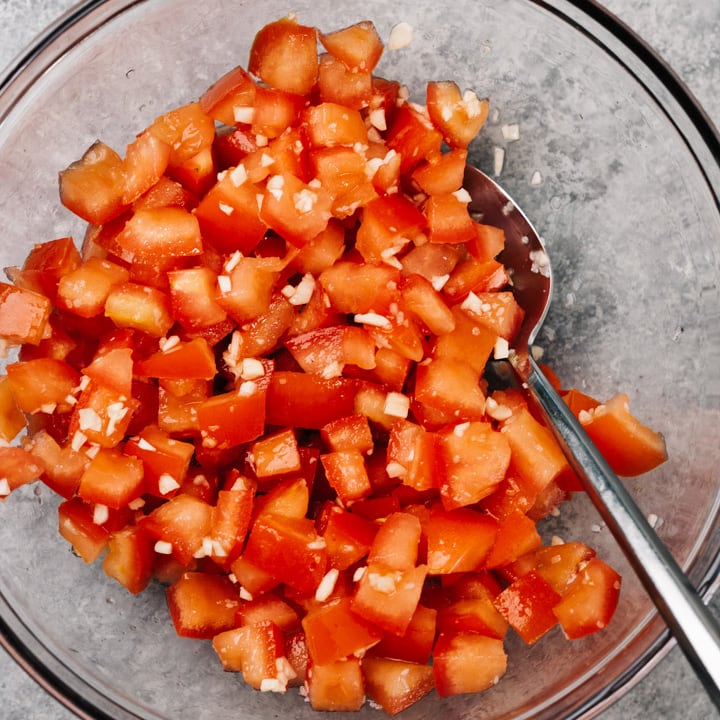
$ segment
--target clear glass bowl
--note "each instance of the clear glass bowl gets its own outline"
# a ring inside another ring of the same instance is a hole
[[[213,80],[235,64],[245,64],[254,31],[293,9],[303,23],[334,29],[371,18],[386,39],[393,24],[405,20],[416,29],[411,47],[384,55],[378,73],[405,81],[413,97],[421,101],[427,79],[452,79],[491,98],[493,113],[471,152],[472,162],[491,170],[494,147],[507,150],[501,181],[545,236],[557,275],[557,292],[539,344],[563,380],[602,397],[624,389],[636,414],[666,435],[671,461],[650,475],[627,484],[643,510],[658,517],[658,531],[705,597],[719,584],[720,516],[718,423],[720,419],[720,141],[706,118],[673,75],[637,38],[593,4],[558,0],[368,0],[362,4],[336,0],[297,0],[291,9],[284,0],[147,0],[108,0],[80,6],[53,27],[4,82],[0,99],[0,258],[2,267],[21,263],[33,243],[83,231],[57,201],[57,174],[99,137],[119,150],[160,112],[197,97]],[[314,713],[293,691],[284,696],[252,692],[237,675],[222,672],[209,644],[175,637],[160,586],[134,598],[106,577],[99,566],[85,566],[56,535],[55,498],[43,486],[24,487],[0,506],[0,611],[3,642],[28,670],[80,715],[96,718],[169,720],[173,718],[310,718]],[[579,496],[545,530],[592,544],[625,576],[620,607],[609,630],[570,644],[556,631],[529,649],[516,639],[509,639],[510,667],[503,681],[485,694],[441,700],[433,693],[404,713],[408,719],[443,716],[446,720],[589,717],[657,660],[669,641],[648,599],[587,499]],[[506,143],[501,128],[518,122],[521,139]],[[373,709],[352,717],[376,716]]]

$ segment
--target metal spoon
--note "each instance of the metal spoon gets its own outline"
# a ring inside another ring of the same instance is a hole
[[[610,529],[716,706],[720,709],[720,628],[670,553],[660,540],[621,482],[595,447],[574,415],[544,375],[533,358],[531,347],[549,308],[552,285],[551,264],[541,239],[529,221],[500,186],[479,170],[467,166],[464,185],[471,197],[470,212],[482,214],[482,222],[503,228],[507,243],[500,259],[512,272],[513,289],[517,300],[525,312],[523,324],[513,344],[514,354],[512,362],[515,375],[542,411],[547,422],[595,506]]]

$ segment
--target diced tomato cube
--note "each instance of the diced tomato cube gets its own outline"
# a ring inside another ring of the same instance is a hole
[[[323,46],[335,57],[344,63],[349,70],[371,72],[377,64],[383,51],[382,41],[373,23],[369,21],[361,21],[350,26],[330,33],[324,33],[320,35],[320,40]]]
[[[479,569],[490,551],[494,543],[497,532],[497,522],[492,518],[469,508],[460,508],[448,511],[433,507],[429,518],[423,528],[427,541],[428,574],[445,574],[459,572],[470,572]]]
[[[356,587],[352,602],[352,611],[386,631],[396,634],[401,634],[405,632],[417,608],[428,568],[422,565],[405,570],[397,570],[379,563],[369,564]]]
[[[456,324],[455,317],[443,298],[434,288],[430,282],[420,275],[411,274],[404,277],[399,285],[399,289],[402,294],[404,307],[408,309],[431,333],[437,336],[441,336],[453,331]]]
[[[320,102],[332,102],[354,110],[359,110],[367,106],[372,95],[372,77],[370,72],[350,69],[345,63],[330,54],[324,53],[319,57],[318,88]]]
[[[467,202],[459,198],[454,193],[433,195],[424,204],[424,212],[427,218],[428,236],[432,243],[467,243],[476,237],[475,223],[467,211]]]
[[[101,141],[97,141],[85,152],[81,159],[73,163],[60,173],[59,177],[61,202],[72,212],[93,225],[101,225],[118,216],[125,208],[124,198],[125,190],[125,176],[123,160],[115,151]]]
[[[321,460],[328,482],[337,493],[342,503],[347,504],[371,494],[372,489],[362,453],[357,450],[345,450],[337,451],[321,455]]]
[[[250,75],[244,68],[237,66],[218,79],[200,98],[199,103],[204,113],[227,126],[236,125],[235,108],[252,108],[254,103],[256,88],[256,84]]]
[[[143,465],[137,458],[125,455],[114,449],[101,448],[92,460],[81,477],[77,495],[88,503],[98,503],[116,509],[123,507],[141,495],[143,490]]]
[[[199,224],[195,215],[182,208],[172,207],[155,208],[138,210],[131,216],[115,239],[121,258],[128,262],[153,262],[160,258],[192,257],[202,254],[203,248]]]
[[[248,71],[261,79],[271,87],[300,95],[306,95],[313,87],[317,79],[318,69],[317,46],[317,31],[312,27],[299,25],[294,18],[288,17],[265,25],[256,35],[250,51]]]
[[[114,578],[130,592],[135,595],[146,589],[152,577],[153,571],[153,559],[152,542],[141,526],[131,525],[110,534],[108,542],[108,552],[103,561],[103,569],[108,576]]]
[[[293,429],[287,429],[265,436],[250,446],[251,460],[256,476],[260,479],[284,475],[301,471],[301,462],[296,435]]]
[[[60,279],[57,290],[57,299],[60,306],[84,318],[94,317],[102,313],[106,302],[112,288],[129,280],[129,273],[127,269],[115,263],[105,259],[91,257],[86,260],[75,270],[66,274]]]
[[[362,453],[367,453],[374,448],[374,443],[367,417],[355,414],[332,421],[320,429],[324,443],[333,451],[344,450],[356,450]]]
[[[352,611],[351,598],[346,597],[333,600],[309,611],[302,621],[307,643],[309,655],[315,663],[323,665],[338,661],[354,655],[359,655],[377,643],[382,636],[382,632]]]
[[[192,102],[174,109],[158,117],[149,128],[150,132],[172,149],[169,161],[170,168],[176,167],[196,156],[203,150],[211,147],[215,132],[214,120],[203,112],[200,103]]]
[[[399,512],[389,515],[382,524],[375,537],[371,546],[368,558],[368,564],[379,564],[395,570],[408,570],[415,567],[418,555],[418,550],[421,534],[421,525],[417,517],[408,513]]]
[[[38,479],[44,469],[42,461],[23,448],[11,446],[0,445],[0,499],[3,499],[18,487]]]
[[[543,578],[533,570],[512,582],[494,601],[496,607],[514,629],[527,644],[531,644],[535,642],[557,624],[557,618],[553,610],[562,599]]]
[[[0,376],[0,439],[9,442],[26,426],[26,421],[23,414],[16,404],[12,394],[10,382],[7,377]]]
[[[368,141],[367,129],[359,111],[336,103],[324,102],[306,109],[303,115],[304,125],[306,125],[310,142],[314,147],[330,147],[339,145],[352,146],[358,143],[366,145]]]
[[[524,312],[515,299],[513,293],[508,291],[500,292],[483,292],[471,295],[472,300],[463,301],[462,309],[469,314],[472,319],[490,329],[500,336],[511,342],[520,327],[524,316]]]
[[[488,116],[489,106],[487,99],[478,99],[474,92],[468,91],[462,94],[457,84],[451,81],[428,82],[427,89],[427,109],[433,123],[442,133],[444,139],[451,148],[466,148],[477,134],[484,124]]]
[[[143,526],[151,536],[158,540],[169,544],[170,554],[187,567],[195,554],[202,549],[203,539],[209,535],[212,521],[212,507],[204,501],[187,494],[179,494],[153,510],[142,522]]]
[[[417,402],[448,413],[458,421],[478,420],[484,418],[485,406],[485,397],[480,387],[478,374],[468,362],[447,358],[435,358],[431,362],[417,366],[414,397]]]
[[[325,510],[324,528],[322,528],[321,533],[326,543],[329,565],[343,571],[360,560],[368,554],[371,545],[377,531],[377,526],[373,523],[360,516],[351,513],[332,503]]]
[[[51,304],[48,298],[37,293],[0,282],[0,337],[13,344],[27,344],[38,345],[50,330],[48,323],[51,310]]]
[[[400,634],[385,633],[382,640],[370,650],[373,656],[391,658],[408,662],[425,664],[429,661],[436,634],[437,610],[422,605],[418,605],[404,633]]]
[[[340,313],[366,313],[372,311],[379,313],[387,312],[391,303],[397,300],[396,288],[399,275],[397,269],[384,265],[366,263],[358,264],[341,260],[321,274],[319,279],[334,308]]]
[[[60,504],[58,508],[58,527],[60,535],[70,543],[77,554],[87,563],[93,563],[106,548],[110,532],[104,527],[94,522],[94,507],[84,502],[79,498],[72,498]]]
[[[493,492],[505,476],[511,461],[511,447],[503,434],[494,429],[490,423],[476,421],[457,425],[451,430],[439,434],[439,446],[444,465],[444,474],[441,486],[441,495],[444,506],[448,509],[475,504]]]
[[[270,620],[263,620],[257,624],[246,625],[219,633],[213,639],[213,646],[221,661],[223,668],[227,671],[241,672],[246,683],[257,690],[284,692],[287,688],[288,681],[294,678],[294,671],[285,657],[285,646],[283,634],[279,627]]]
[[[65,361],[48,358],[38,358],[9,364],[6,369],[10,389],[16,405],[20,410],[27,413],[48,412],[68,412],[76,404],[74,395],[78,388],[80,377],[78,371]]]
[[[509,513],[498,521],[498,531],[494,545],[484,565],[489,568],[495,568],[503,566],[514,561],[519,557],[541,545],[541,538],[537,530],[535,522],[522,512],[517,510]]]
[[[269,591],[252,600],[241,602],[236,617],[241,625],[257,625],[266,620],[271,620],[285,633],[290,633],[300,628],[300,618],[298,612],[289,604],[283,600],[275,592]]]
[[[165,336],[173,323],[170,302],[168,296],[162,291],[152,287],[131,282],[127,282],[115,286],[111,289],[105,304],[105,315],[111,319],[117,326],[140,330],[152,336],[159,337]]]
[[[137,136],[135,140],[128,145],[123,165],[125,183],[122,202],[127,205],[133,203],[156,184],[163,177],[168,165],[172,151],[171,147],[152,133],[146,130]]]
[[[271,574],[280,581],[306,595],[313,594],[316,590],[326,571],[327,555],[324,542],[316,532],[312,521],[302,518],[290,518],[277,515],[264,514],[256,520],[251,530],[243,556],[251,563]]]
[[[418,110],[405,103],[396,110],[389,123],[386,138],[387,145],[401,156],[400,172],[404,174],[408,172],[420,162],[431,156],[435,156],[439,153],[443,139],[441,133],[436,130],[429,118]]]
[[[268,310],[272,297],[274,286],[278,276],[278,265],[271,260],[255,257],[239,257],[228,273],[218,276],[218,283],[219,293],[217,297],[218,302],[236,322],[243,323],[257,318]]]
[[[171,438],[169,434],[155,425],[146,425],[138,436],[129,438],[124,447],[124,453],[136,457],[143,462],[145,481],[145,491],[160,497],[170,496],[184,483],[195,448],[191,443]]]
[[[70,444],[62,448],[47,431],[41,430],[23,441],[24,448],[42,462],[44,467],[41,479],[46,485],[63,497],[67,499],[74,496],[78,488],[81,476],[90,460],[84,452],[77,452]]]
[[[197,414],[203,445],[209,448],[227,449],[253,440],[262,435],[266,420],[266,410],[270,405],[267,399],[273,376],[272,368],[269,364],[265,366],[265,375],[252,381],[243,381],[236,390],[212,396],[197,407]],[[291,420],[285,425],[292,425]]]
[[[209,639],[220,633],[235,627],[235,616],[240,602],[236,588],[226,576],[196,572],[185,572],[166,592],[169,610],[177,634],[183,637]]]
[[[232,253],[238,250],[245,254],[252,252],[266,233],[267,225],[258,215],[258,197],[262,197],[262,189],[247,179],[247,173],[241,164],[236,168],[229,169],[203,197],[195,212],[204,241],[220,252]]]
[[[493,350],[497,340],[497,334],[476,322],[455,306],[452,310],[456,325],[452,331],[436,338],[432,351],[433,358],[448,358],[454,360],[467,362],[479,376],[484,370],[485,365]]]
[[[135,373],[142,376],[160,378],[185,378],[211,380],[216,375],[215,357],[207,342],[204,338],[197,338],[187,342],[180,341],[166,346],[146,359],[135,364]]]
[[[434,678],[432,666],[380,657],[365,657],[362,663],[363,672],[368,695],[390,715],[395,715],[411,706],[431,691],[434,687]]]
[[[80,255],[71,236],[36,244],[32,249],[25,260],[21,269],[14,267],[6,268],[5,272],[12,282],[18,287],[33,291],[55,300],[58,284],[62,277],[76,269],[80,263]]]
[[[325,229],[331,216],[332,197],[322,186],[318,187],[305,184],[302,180],[289,173],[272,175],[267,182],[260,212],[261,219],[281,236],[297,247],[301,247]]]
[[[442,195],[455,192],[461,188],[463,183],[467,157],[467,151],[463,149],[454,149],[447,152],[428,157],[427,161],[422,163],[416,167],[412,174],[412,179],[420,188],[424,192],[429,195]]]
[[[354,413],[354,400],[356,392],[356,384],[352,381],[341,378],[326,380],[316,375],[287,371],[278,371],[273,374],[268,389],[266,408],[266,422],[271,425],[304,427],[310,429],[319,429],[331,421]]]
[[[436,643],[433,654],[433,673],[437,692],[442,697],[486,690],[496,684],[506,671],[507,665],[507,657],[502,640],[470,632],[442,633]]]
[[[580,638],[603,629],[608,625],[616,609],[620,592],[621,580],[619,573],[595,556],[581,566],[576,577],[570,583],[566,589],[561,600],[554,606],[554,612],[559,621],[566,636],[572,639]]]
[[[540,492],[553,481],[572,472],[565,456],[551,432],[531,415],[529,410],[522,408],[504,423],[501,432],[510,446],[512,458],[511,462],[514,469],[524,480]]]
[[[212,326],[222,322],[227,318],[227,312],[214,300],[217,282],[217,274],[207,267],[199,267],[176,270],[168,273],[170,296],[173,315],[176,319],[185,329],[193,331]]]
[[[360,660],[354,656],[343,660],[323,665],[314,663],[309,664],[306,681],[309,700],[312,708],[319,711],[343,711],[348,712],[360,710],[365,701],[365,690]]]
[[[609,400],[580,416],[581,424],[615,472],[622,476],[636,476],[652,470],[667,459],[667,452],[664,439],[661,434],[644,425],[630,412],[628,398],[626,394],[617,394]]]

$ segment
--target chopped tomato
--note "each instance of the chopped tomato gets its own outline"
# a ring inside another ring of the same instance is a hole
[[[409,100],[401,83],[373,75],[384,48],[375,26],[366,20],[329,33],[301,24],[291,15],[260,28],[245,66],[234,66],[197,99],[160,115],[131,139],[123,157],[100,140],[59,174],[61,202],[87,224],[79,249],[71,236],[34,244],[23,265],[6,269],[12,284],[0,283],[0,350],[12,353],[0,376],[0,500],[36,478],[59,495],[59,533],[87,563],[102,559],[104,572],[133,594],[156,582],[164,583],[170,615],[179,636],[211,640],[221,665],[261,691],[280,692],[301,684],[315,710],[357,711],[368,696],[392,716],[408,708],[434,688],[441,697],[489,689],[507,669],[504,641],[509,627],[532,644],[558,623],[569,639],[605,628],[619,604],[620,576],[580,541],[541,546],[539,521],[581,487],[557,443],[518,389],[493,389],[485,375],[489,357],[513,343],[525,316],[503,258],[504,230],[477,221],[463,186],[469,145],[487,118],[488,103],[450,81],[428,82],[426,107]],[[648,471],[667,458],[663,438],[630,413],[625,394],[602,403],[564,385],[544,367],[613,469],[626,476]]]

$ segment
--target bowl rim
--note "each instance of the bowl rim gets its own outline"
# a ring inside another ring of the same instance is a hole
[[[634,57],[670,95],[679,106],[720,170],[720,131],[686,83],[665,59],[637,32],[597,0],[526,0],[558,18],[598,46],[629,73],[652,98],[658,97],[639,74],[602,40],[591,33],[573,14],[577,14],[598,25]],[[27,89],[52,68],[53,64],[72,48],[112,18],[150,0],[79,0],[43,30],[0,71],[0,125]],[[89,684],[68,667],[37,639],[0,592],[0,645],[27,674],[62,705],[83,720],[118,720],[118,716],[110,713],[120,710],[125,718],[142,718],[132,711],[120,707],[114,699]],[[649,673],[677,643],[666,628],[661,630],[643,654],[612,682],[577,706],[565,719],[588,720],[607,708]],[[712,561],[696,589],[706,604],[720,586],[720,553]],[[687,145],[720,211],[720,189],[708,175],[692,144]],[[78,32],[78,24],[93,13],[97,15],[89,26]],[[669,112],[665,114],[681,136],[687,140],[686,134]],[[79,691],[68,678],[74,679],[84,692]]]

